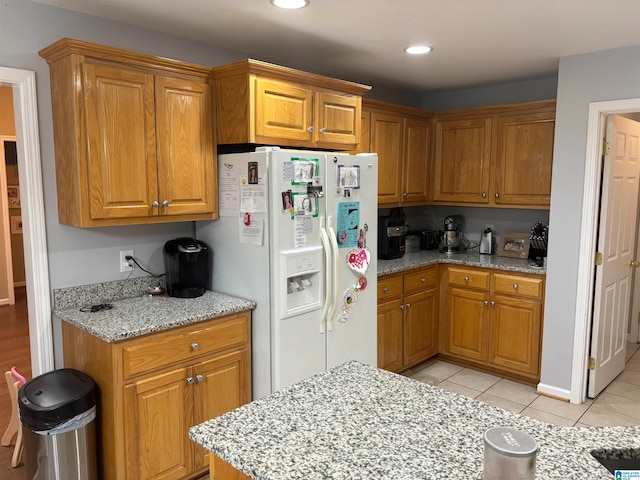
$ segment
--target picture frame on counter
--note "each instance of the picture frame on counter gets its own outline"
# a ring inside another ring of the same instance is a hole
[[[501,235],[499,247],[497,253],[498,256],[526,259],[528,258],[530,243],[530,235],[527,233],[512,233],[508,232]]]

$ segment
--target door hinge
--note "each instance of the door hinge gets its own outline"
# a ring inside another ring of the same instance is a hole
[[[605,141],[603,145],[603,154],[604,156],[609,155],[611,147],[610,144],[610,142]]]
[[[596,359],[593,357],[589,357],[589,362],[588,366],[589,370],[594,370],[596,367]]]
[[[603,254],[600,252],[596,252],[595,257],[595,265],[598,266],[602,265],[603,259]]]

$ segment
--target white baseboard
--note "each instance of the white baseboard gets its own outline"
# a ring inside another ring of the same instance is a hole
[[[570,390],[564,389],[541,383],[537,384],[537,391],[542,394],[550,396],[556,398],[565,400],[570,401],[571,395]]]

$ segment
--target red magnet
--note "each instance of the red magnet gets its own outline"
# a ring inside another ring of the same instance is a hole
[[[368,282],[366,277],[364,276],[362,276],[358,278],[357,285],[357,289],[363,291],[366,289]]]

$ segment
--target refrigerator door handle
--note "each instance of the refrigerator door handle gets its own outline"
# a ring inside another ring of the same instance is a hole
[[[331,270],[331,263],[332,253],[329,238],[325,226],[325,216],[320,217],[320,226],[321,240],[325,253],[324,257],[325,259],[325,296],[321,318],[321,334],[325,334],[325,327],[327,323],[327,318],[331,304],[331,292],[330,288]]]
[[[337,278],[339,270],[338,259],[338,247],[336,234],[332,222],[332,217],[328,217],[328,221],[329,239],[332,247],[331,256],[333,262],[332,277],[329,281],[332,287],[332,306],[328,316],[328,331],[333,331],[333,318],[337,310],[339,291],[338,293],[339,285],[338,278]]]

